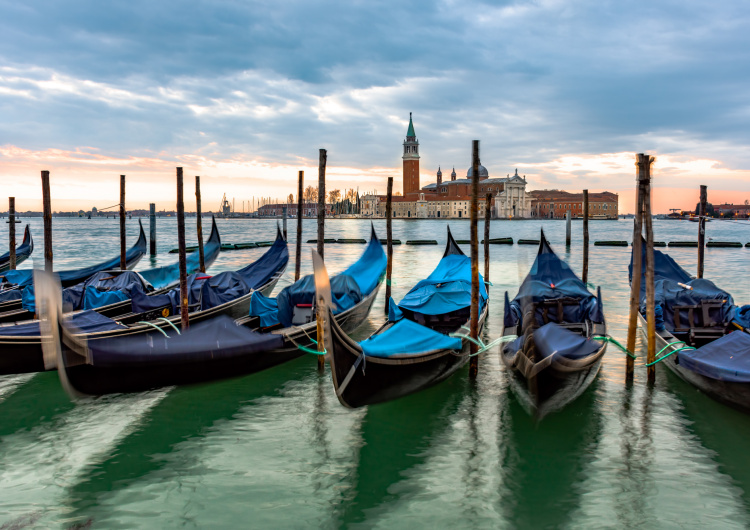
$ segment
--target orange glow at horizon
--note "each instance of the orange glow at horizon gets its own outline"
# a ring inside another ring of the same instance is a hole
[[[235,211],[249,210],[254,196],[256,209],[261,197],[280,200],[297,191],[297,171],[305,170],[305,186],[317,186],[318,175],[317,160],[299,158],[299,165],[272,164],[245,156],[221,158],[201,154],[173,155],[166,153],[150,153],[145,156],[117,156],[104,154],[93,147],[80,147],[74,150],[51,149],[36,151],[6,145],[0,147],[0,185],[5,196],[15,196],[18,211],[41,211],[40,169],[51,170],[53,209],[63,211],[89,210],[93,205],[101,208],[116,203],[119,196],[119,174],[127,175],[127,209],[147,208],[149,202],[156,202],[158,210],[174,210],[174,174],[176,166],[182,166],[187,176],[201,175],[203,211],[216,210],[223,195],[235,203]],[[693,209],[698,201],[698,185],[709,185],[709,201],[714,204],[727,202],[741,204],[750,197],[750,171],[726,169],[719,161],[666,155],[658,156],[652,172],[654,176],[652,206],[653,213],[667,213],[670,208]],[[633,153],[608,153],[597,155],[567,155],[549,162],[534,164],[514,164],[528,179],[527,191],[538,189],[561,189],[576,193],[586,186],[591,192],[608,191],[619,193],[619,213],[632,213],[634,209],[635,166]],[[377,190],[381,195],[385,192],[387,177],[394,177],[394,188],[401,189],[401,166],[361,168],[340,167],[329,157],[326,173],[328,190],[359,189],[360,194]],[[186,209],[194,210],[194,197],[188,184],[185,194]],[[420,173],[421,186],[434,181],[434,173]]]

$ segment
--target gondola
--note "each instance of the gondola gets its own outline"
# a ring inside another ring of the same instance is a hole
[[[562,408],[582,394],[595,378],[599,371],[601,360],[606,350],[606,329],[600,288],[595,296],[566,264],[553,252],[542,231],[538,254],[530,271],[513,300],[505,292],[504,336],[516,335],[517,339],[507,344],[501,351],[501,359],[511,372],[510,383],[520,401],[530,414],[539,419],[550,413]]]
[[[117,269],[97,272],[82,282],[63,290],[63,304],[64,312],[93,309],[98,313],[113,318],[132,312],[132,292],[138,290],[140,295],[157,296],[171,290],[179,281],[179,261],[172,264],[137,272]],[[26,288],[23,292],[19,308],[0,312],[0,323],[20,322],[34,319],[36,311],[33,290]],[[214,219],[212,217],[212,229],[204,250],[204,263],[206,268],[210,267],[218,256],[221,245],[219,233]],[[192,253],[186,256],[186,270],[189,275],[196,272],[200,266],[198,253]]]
[[[33,269],[26,269],[22,270],[10,270],[0,274],[0,312],[16,310],[22,308],[22,299],[24,295],[33,297]],[[98,272],[113,269],[119,269],[120,263],[120,255],[102,263],[79,269],[55,272],[63,288],[70,287],[80,283]],[[126,253],[126,269],[134,268],[146,252],[146,237],[142,225],[139,219],[140,234],[136,242]]]
[[[223,272],[211,277],[200,272],[188,276],[189,321],[191,325],[223,315],[236,319],[247,314],[253,292],[270,293],[284,272],[288,262],[287,242],[277,229],[277,238],[273,245],[257,260],[240,270]],[[179,287],[162,294],[149,296],[135,291],[131,300],[132,312],[113,319],[91,310],[74,313],[64,319],[71,329],[75,328],[78,341],[85,338],[88,344],[101,340],[119,337],[130,337],[154,332],[160,335],[176,329],[181,319],[179,312]],[[44,364],[39,322],[31,322],[0,326],[0,375],[34,372],[54,369],[56,365]]]
[[[750,305],[738,307],[729,293],[719,288],[710,280],[693,278],[669,256],[654,249],[656,350],[662,363],[678,376],[712,398],[746,412],[750,412]],[[645,337],[647,332],[645,286],[645,272],[642,272],[639,320]],[[630,278],[632,282],[632,255],[631,251]],[[645,242],[642,249],[645,264]]]
[[[153,331],[145,335],[114,336],[97,339],[76,333],[69,323],[62,323],[53,311],[50,329],[58,329],[62,342],[59,351],[45,351],[48,361],[65,369],[59,374],[70,394],[98,395],[110,393],[139,391],[163,386],[192,383],[229,377],[255,372],[305,354],[291,337],[307,333],[315,337],[315,323],[278,329],[272,327],[260,327],[260,317],[252,317],[236,321],[225,315],[202,321],[180,335],[174,330],[166,330],[167,336]],[[340,275],[339,285],[347,285],[363,296],[356,304],[337,316],[351,325],[359,325],[366,318],[382,279],[385,266],[385,256],[377,237],[373,238],[360,259]],[[313,300],[314,290],[310,290],[312,276],[302,279],[285,289],[297,307],[301,296],[307,296],[309,303]],[[340,292],[342,303],[344,293]],[[54,306],[59,307],[59,301]]]
[[[30,225],[27,224],[25,228],[23,240],[20,246],[16,247],[16,265],[21,263],[29,257],[33,251],[34,246],[30,230]],[[10,269],[10,252],[7,253],[0,255],[0,272],[4,272]]]
[[[443,258],[430,276],[413,287],[398,306],[390,299],[388,321],[369,338],[361,342],[354,341],[334,318],[326,319],[325,345],[337,397],[344,406],[354,408],[389,401],[421,390],[443,381],[463,366],[469,358],[469,341],[460,330],[469,324],[471,293],[471,263],[455,242],[448,228],[448,240]],[[316,286],[319,291],[318,297],[328,298],[330,285],[324,266],[318,256],[316,267]],[[479,328],[481,333],[487,314],[488,296],[480,275],[480,305]],[[464,337],[450,336],[457,332]]]

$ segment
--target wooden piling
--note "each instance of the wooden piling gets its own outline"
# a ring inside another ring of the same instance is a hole
[[[52,216],[50,192],[50,188],[49,171],[41,171],[43,202],[43,213],[44,235],[44,253],[45,271],[51,273],[53,269],[52,233]]]
[[[643,197],[643,186],[646,176],[642,161],[643,154],[637,154],[636,165],[638,167],[637,176],[636,199],[636,207],[634,223],[632,252],[633,258],[633,268],[632,272],[627,348],[628,352],[635,352],[636,338],[638,323],[638,315],[640,304],[640,296],[642,273],[642,245]],[[632,384],[634,375],[634,360],[629,354],[626,358],[626,384]]]
[[[9,269],[13,271],[16,267],[16,245],[15,222],[15,197],[9,197],[9,214],[8,218],[9,224]]]
[[[589,246],[589,228],[588,224],[589,214],[589,206],[588,189],[583,190],[583,263],[582,280],[584,284],[587,284],[588,278]]]
[[[393,244],[392,235],[392,203],[393,181],[393,177],[388,177],[387,185],[386,208],[386,223],[387,251],[386,285],[385,296],[385,313],[387,317],[389,314],[389,302],[391,297],[392,269]]]
[[[288,207],[286,204],[282,206],[282,231],[284,239],[285,240],[287,240],[287,223]]]
[[[180,300],[181,326],[183,331],[188,329],[189,323],[189,307],[187,285],[185,238],[184,207],[183,196],[183,167],[176,167],[177,191],[177,203],[176,207],[177,211],[178,243],[179,263]]]
[[[477,229],[478,207],[479,179],[479,168],[480,164],[479,149],[479,140],[472,141],[472,173],[471,192],[470,215],[470,231],[471,265],[472,283],[470,317],[470,336],[476,341],[478,337],[479,303],[478,258],[478,238]],[[476,378],[478,371],[478,357],[476,354],[478,350],[476,344],[472,342],[470,348],[472,356],[470,360],[470,378]]]
[[[317,251],[321,258],[324,259],[324,236],[325,214],[326,213],[325,202],[326,195],[325,190],[325,175],[327,159],[327,153],[326,149],[319,149],[319,171],[318,194],[317,231]],[[318,336],[318,342],[319,346],[324,343],[322,335],[323,325],[321,311],[318,307],[318,330],[322,334]],[[323,371],[325,364],[325,360],[323,355],[318,355],[318,367],[319,371]]]
[[[156,222],[155,203],[150,203],[149,208],[150,211],[149,215],[150,227],[149,233],[150,239],[150,255],[155,256],[157,252],[156,245]]]
[[[197,222],[197,233],[199,257],[199,268],[202,273],[206,272],[204,253],[204,246],[202,228],[202,217],[201,200],[200,181],[200,177],[196,175],[195,180],[196,210]]]
[[[567,209],[566,214],[566,248],[569,248],[571,244],[571,211]]]
[[[326,195],[325,190],[325,175],[327,159],[327,151],[324,149],[319,149],[319,171],[318,194],[317,230],[317,251],[323,259],[324,257],[324,240],[325,206],[325,199]]]
[[[119,206],[120,228],[120,266],[121,270],[126,270],[127,266],[126,251],[127,251],[126,242],[126,230],[125,223],[126,225],[125,202],[125,185],[126,175],[120,175],[120,202]]]
[[[490,232],[491,206],[492,194],[487,192],[486,199],[484,225],[484,280],[485,284],[489,285],[490,279]]]
[[[646,297],[647,303],[646,307],[647,315],[647,363],[653,363],[655,360],[655,287],[654,283],[655,275],[654,267],[653,232],[651,208],[651,165],[655,158],[647,155],[646,154],[645,161],[646,180],[644,186],[644,190],[643,201],[644,209],[643,213],[646,236]],[[647,366],[647,380],[649,384],[655,383],[655,365]]]
[[[705,227],[707,211],[707,185],[700,185],[700,196],[699,217],[698,252],[697,278],[703,278],[704,272],[705,235]]]
[[[304,201],[303,195],[304,171],[299,171],[298,176],[297,219],[296,251],[295,258],[295,283],[300,277],[300,265],[301,255],[302,233],[302,229]]]

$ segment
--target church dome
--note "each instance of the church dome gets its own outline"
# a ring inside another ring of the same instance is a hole
[[[489,178],[489,175],[487,170],[484,166],[480,165],[479,168],[479,178],[482,179]],[[472,178],[473,176],[473,169],[474,168],[470,167],[467,172],[467,178]]]
[[[438,178],[439,177],[443,176],[442,175],[442,172],[440,166],[437,173]]]

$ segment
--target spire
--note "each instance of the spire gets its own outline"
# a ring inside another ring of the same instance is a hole
[[[413,124],[412,118],[412,114],[410,111],[410,118],[409,125],[407,133],[407,138],[413,138],[416,136]]]

